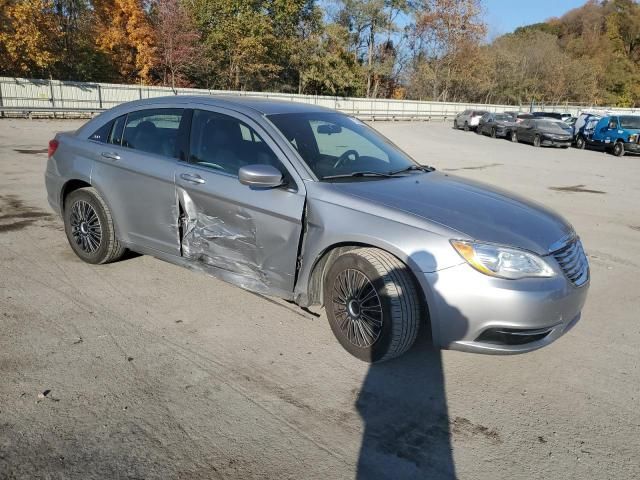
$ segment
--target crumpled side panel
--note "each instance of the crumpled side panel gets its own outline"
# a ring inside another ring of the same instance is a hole
[[[232,227],[221,218],[210,216],[199,210],[187,192],[183,188],[178,188],[178,197],[183,210],[179,220],[181,229],[181,251],[184,258],[190,260],[190,268],[200,270],[246,289],[261,293],[282,295],[282,292],[275,292],[268,278],[264,273],[262,262],[262,247],[258,245],[255,222],[250,213],[239,206],[236,212],[230,212],[235,221]]]

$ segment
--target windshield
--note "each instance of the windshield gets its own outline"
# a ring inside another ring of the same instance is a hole
[[[419,167],[412,159],[380,134],[359,120],[339,113],[327,112],[274,114],[267,117],[278,128],[297,150],[299,154],[319,179],[335,176],[346,176],[363,172],[370,174],[379,174],[388,175],[389,173]]]
[[[627,129],[640,129],[640,116],[620,116],[619,118],[621,127]]]
[[[506,114],[499,114],[495,115],[495,120],[500,121],[509,121],[513,118],[510,115]]]
[[[558,121],[543,120],[538,122],[538,128],[549,131],[559,133],[566,133],[572,129],[565,123],[562,123]]]

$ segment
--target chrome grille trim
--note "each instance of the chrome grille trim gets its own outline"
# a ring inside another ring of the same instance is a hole
[[[567,278],[576,286],[583,286],[589,279],[589,264],[581,242],[579,238],[572,238],[570,241],[560,248],[551,253],[555,258]]]

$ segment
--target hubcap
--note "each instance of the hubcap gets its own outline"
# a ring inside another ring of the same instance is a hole
[[[380,336],[382,327],[383,315],[381,301],[375,288],[370,281],[362,272],[352,269],[347,269],[336,277],[332,293],[332,306],[337,325],[350,343],[358,347],[365,348],[374,344]]]
[[[99,218],[93,207],[86,201],[80,200],[73,204],[70,217],[71,232],[73,240],[85,253],[94,253],[100,246],[102,235],[102,230]]]

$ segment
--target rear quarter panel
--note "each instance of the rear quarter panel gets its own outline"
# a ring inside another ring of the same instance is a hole
[[[54,155],[48,159],[45,175],[45,181],[47,189],[48,200],[53,210],[60,214],[63,208],[62,199],[63,188],[68,181],[75,180],[80,180],[90,184],[93,165],[91,154],[92,142],[80,138],[73,134],[65,133],[55,135],[59,145]]]

